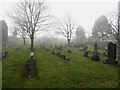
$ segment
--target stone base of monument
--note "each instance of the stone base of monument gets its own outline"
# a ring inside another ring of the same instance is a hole
[[[106,59],[106,63],[114,65],[117,65],[118,63],[118,61],[111,59]]]
[[[25,65],[25,76],[28,77],[35,77],[37,75],[36,64],[35,60],[31,59],[29,59],[27,63]]]
[[[91,58],[91,60],[98,61],[100,61],[100,57],[97,55],[93,55]]]

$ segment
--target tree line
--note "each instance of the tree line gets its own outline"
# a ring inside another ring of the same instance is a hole
[[[67,15],[65,19],[62,21],[57,18],[55,24],[53,25],[51,25],[52,21],[50,19],[51,15],[48,12],[48,6],[47,6],[45,1],[43,0],[31,0],[27,1],[25,0],[23,1],[18,3],[14,9],[12,13],[9,14],[9,16],[13,19],[14,23],[15,23],[14,28],[17,32],[19,34],[20,34],[23,39],[23,40],[25,44],[25,39],[26,35],[30,38],[31,42],[30,50],[33,51],[34,51],[34,40],[36,32],[42,31],[47,29],[52,26],[55,27],[56,30],[59,30],[59,34],[63,35],[66,39],[69,46],[71,43],[72,36],[75,32],[76,30],[76,39],[75,39],[77,43],[81,43],[86,38],[84,29],[81,25],[77,26],[74,22],[71,16],[69,15]],[[112,37],[117,43],[117,54],[120,59],[120,27],[119,23],[120,17],[120,12],[119,7],[120,9],[120,5],[118,2],[118,13],[113,16],[115,17],[111,17],[109,20],[105,15],[102,15],[96,20],[92,29],[92,36],[88,38],[90,38],[94,39],[96,42],[99,41],[103,41],[108,40],[108,38]]]

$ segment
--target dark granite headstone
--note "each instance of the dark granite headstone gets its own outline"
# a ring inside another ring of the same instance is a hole
[[[66,51],[69,53],[72,53],[72,51],[70,50]]]
[[[116,60],[116,44],[115,44],[111,42],[108,44],[108,60],[107,58],[106,62],[112,64],[116,64],[117,63]]]

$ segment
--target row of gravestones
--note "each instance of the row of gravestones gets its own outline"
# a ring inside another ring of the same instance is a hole
[[[7,57],[8,53],[8,51],[6,50],[1,52],[2,58],[2,60]],[[20,47],[19,47],[14,50],[18,51],[22,48]],[[9,48],[8,45],[7,48]]]
[[[3,51],[1,52],[2,58],[3,61],[4,57],[5,59],[8,53],[8,51]]]
[[[80,45],[78,45],[75,44],[72,46],[78,48],[82,46]]]
[[[98,51],[98,47],[97,43],[95,43],[94,47],[94,51],[92,56],[91,59],[91,60],[100,61],[100,59]]]
[[[54,45],[54,48],[58,50],[62,50],[62,46],[60,46]],[[40,44],[40,47],[45,49],[46,48],[46,44],[44,42],[41,46]],[[52,43],[51,46],[52,47],[53,47]]]
[[[60,50],[62,50],[62,46],[59,46],[55,45],[55,49]]]
[[[36,62],[33,56],[30,56],[30,57],[26,64],[25,65],[25,77],[35,77],[37,75]]]
[[[50,50],[50,53],[57,56],[58,57],[59,57],[64,60],[65,63],[70,62],[70,60],[66,55],[59,53],[61,52],[56,52],[54,48],[51,52]],[[46,51],[49,51],[49,49],[46,49]]]
[[[107,63],[115,65],[119,62],[116,61],[116,44],[115,44],[111,42],[108,44],[108,48],[107,57],[109,59],[105,59],[107,60],[103,63]],[[94,51],[92,56],[91,59],[91,60],[100,61],[100,57],[99,56],[100,54],[98,52],[98,46],[96,42],[94,46]],[[84,52],[84,56],[87,57],[88,57],[88,49],[86,46],[83,50]],[[105,54],[106,56],[106,53]]]
[[[7,57],[8,53],[7,48],[9,48],[9,46],[5,46],[4,49],[6,49],[1,51],[2,60]],[[2,47],[2,49],[3,49],[3,48]]]

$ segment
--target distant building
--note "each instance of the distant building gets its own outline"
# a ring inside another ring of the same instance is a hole
[[[8,28],[7,23],[3,20],[1,20],[0,23],[0,44],[3,43],[7,42],[8,38]]]

